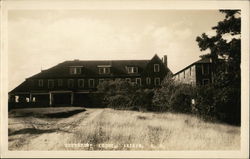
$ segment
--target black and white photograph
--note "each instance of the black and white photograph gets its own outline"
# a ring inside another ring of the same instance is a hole
[[[249,110],[249,61],[249,52],[243,51],[242,37],[249,36],[249,30],[242,32],[248,22],[243,23],[244,14],[250,10],[243,7],[221,7],[204,9],[195,7],[179,9],[164,7],[153,7],[137,8],[120,1],[114,1],[114,8],[104,2],[98,5],[98,1],[88,2],[90,8],[66,6],[61,8],[56,5],[52,5],[48,8],[38,7],[41,2],[31,1],[31,7],[24,8],[22,2],[8,0],[1,3],[2,9],[7,8],[2,16],[5,23],[1,30],[3,56],[4,61],[1,67],[1,87],[5,88],[0,97],[6,101],[1,103],[1,113],[6,113],[2,126],[6,123],[6,127],[2,127],[6,133],[7,145],[3,145],[8,153],[23,152],[52,152],[59,151],[65,153],[69,152],[88,153],[96,152],[100,153],[109,152],[111,157],[113,152],[121,152],[125,153],[136,152],[138,157],[148,157],[139,154],[143,152],[161,152],[163,158],[169,152],[188,151],[193,152],[214,152],[213,156],[217,157],[216,152],[230,151],[244,158],[248,156],[250,152],[245,150],[249,144],[248,130]],[[8,3],[16,7],[8,9]],[[66,0],[67,4],[75,4]],[[159,5],[152,2],[152,6]]]

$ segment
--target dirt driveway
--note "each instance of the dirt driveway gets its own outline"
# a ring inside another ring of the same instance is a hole
[[[76,114],[67,118],[48,118],[26,117],[20,117],[16,118],[12,117],[9,118],[9,150],[62,150],[66,148],[64,147],[77,130],[81,129],[86,123],[90,122],[100,114],[104,109],[87,109],[86,111]]]

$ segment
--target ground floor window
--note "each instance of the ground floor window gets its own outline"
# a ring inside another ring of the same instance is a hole
[[[148,77],[146,79],[146,84],[149,85],[151,84],[151,79],[152,78]]]
[[[136,78],[136,81],[135,81],[137,85],[139,85],[140,87],[141,83],[141,78]]]
[[[131,79],[130,78],[126,78],[125,81],[130,82],[131,82]]]
[[[73,79],[69,79],[68,82],[68,87],[71,88],[74,86],[74,80]]]
[[[104,81],[104,79],[99,79],[99,84],[103,83]]]
[[[58,87],[61,87],[63,84],[63,80],[62,79],[58,79]]]
[[[159,86],[160,84],[160,78],[155,78],[154,80],[154,84],[155,86]]]
[[[210,79],[203,79],[202,84],[204,85],[208,85],[210,81],[208,80]]]
[[[48,80],[48,88],[53,88],[54,86],[54,80]]]
[[[41,79],[38,80],[38,85],[39,87],[43,87],[43,80]]]
[[[95,83],[94,79],[89,79],[89,86],[90,88],[94,88],[95,84]]]
[[[84,79],[78,79],[78,86],[79,88],[83,88],[84,86]]]

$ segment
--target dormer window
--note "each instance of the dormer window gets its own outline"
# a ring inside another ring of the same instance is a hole
[[[138,73],[138,67],[133,67],[129,66],[131,67],[127,67],[127,70],[129,74],[136,73]]]
[[[76,75],[77,74],[81,74],[82,68],[82,66],[71,66],[70,69],[70,74]]]
[[[99,70],[99,74],[110,74],[110,67],[112,66],[108,65],[100,65],[98,66]]]
[[[159,64],[154,64],[154,72],[160,72],[160,68]]]

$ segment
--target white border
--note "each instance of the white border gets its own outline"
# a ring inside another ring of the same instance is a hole
[[[249,1],[178,1],[156,0],[128,0],[124,1],[118,0],[83,0],[65,1],[56,0],[52,1],[46,0],[3,0],[1,3],[1,97],[0,95],[1,107],[1,157],[15,158],[26,157],[24,158],[46,157],[53,158],[57,157],[64,158],[74,157],[83,158],[137,158],[164,158],[168,157],[173,158],[178,158],[182,157],[189,158],[248,158],[249,152]],[[144,10],[153,9],[162,10],[160,9],[183,10],[196,10],[219,9],[241,9],[242,21],[242,57],[241,61],[242,75],[242,88],[241,97],[242,104],[241,145],[241,151],[8,151],[8,137],[7,133],[8,121],[8,111],[7,106],[8,100],[8,51],[7,18],[8,10],[14,9],[32,9],[36,10],[41,9],[65,9],[63,10],[72,9],[86,9],[90,10],[105,9],[115,9],[119,10],[128,9]]]

